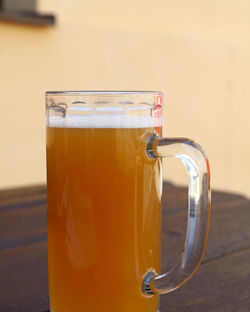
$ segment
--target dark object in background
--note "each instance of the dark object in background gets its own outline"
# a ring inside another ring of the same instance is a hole
[[[55,24],[55,16],[51,14],[39,14],[36,10],[36,0],[0,0],[0,20],[10,21],[36,25],[42,26],[53,25]]]
[[[23,11],[35,11],[36,9],[36,0],[0,0],[1,6],[2,9],[6,10]]]
[[[217,192],[212,192],[213,203],[212,218],[206,254],[202,264],[195,275],[186,286],[169,295],[162,296],[160,311],[177,312],[249,312],[250,302],[250,268],[249,264],[250,254],[250,230],[249,226],[250,214],[250,200],[238,194]],[[49,308],[47,270],[47,246],[46,189],[45,185],[29,187],[23,187],[18,189],[0,190],[0,312],[48,312]],[[164,271],[170,269],[177,259],[182,249],[185,234],[187,189],[175,186],[165,182],[163,186],[163,196],[162,200],[163,214],[163,239],[162,243]]]

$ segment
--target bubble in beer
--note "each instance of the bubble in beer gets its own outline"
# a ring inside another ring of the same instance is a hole
[[[69,115],[64,118],[57,116],[52,116],[48,118],[47,123],[47,127],[70,128],[140,128],[153,127],[157,127],[161,126],[161,117],[146,116],[126,115],[118,114],[120,115],[108,115],[102,114],[104,115],[91,115],[87,116],[81,115],[80,116],[74,115]]]

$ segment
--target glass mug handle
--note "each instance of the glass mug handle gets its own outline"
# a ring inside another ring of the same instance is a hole
[[[155,135],[150,137],[147,146],[147,153],[150,158],[167,157],[175,157],[180,159],[184,164],[187,170],[189,179],[188,200],[188,218],[184,249],[179,259],[174,267],[167,273],[160,275],[152,271],[147,272],[143,281],[142,290],[144,294],[163,294],[168,293],[180,287],[191,278],[199,266],[205,252],[206,245],[209,226],[210,214],[210,180],[209,165],[207,157],[202,147],[192,140],[185,138],[162,138]]]

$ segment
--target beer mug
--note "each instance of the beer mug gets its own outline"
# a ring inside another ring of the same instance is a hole
[[[46,92],[47,124],[47,181],[48,203],[48,251],[50,312],[156,312],[159,308],[159,295],[173,291],[185,283],[197,269],[204,254],[208,232],[210,208],[209,166],[206,154],[199,144],[185,138],[162,138],[162,92],[105,91],[91,92]],[[172,270],[166,273],[161,274],[161,235],[162,217],[161,206],[162,184],[162,161],[163,157],[177,157],[185,164],[189,176],[188,219],[184,249],[178,261]]]

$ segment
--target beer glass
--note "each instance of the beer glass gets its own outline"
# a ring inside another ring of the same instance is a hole
[[[197,269],[204,254],[207,238],[210,209],[209,167],[206,155],[200,145],[189,139],[183,138],[162,138],[162,96],[161,92],[103,91],[75,92],[46,92],[47,126],[47,178],[48,200],[48,252],[50,307],[50,312],[156,312],[159,308],[159,295],[173,291],[185,283]],[[172,271],[161,274],[161,229],[162,161],[163,157],[177,157],[185,164],[189,176],[188,217],[184,249]]]

